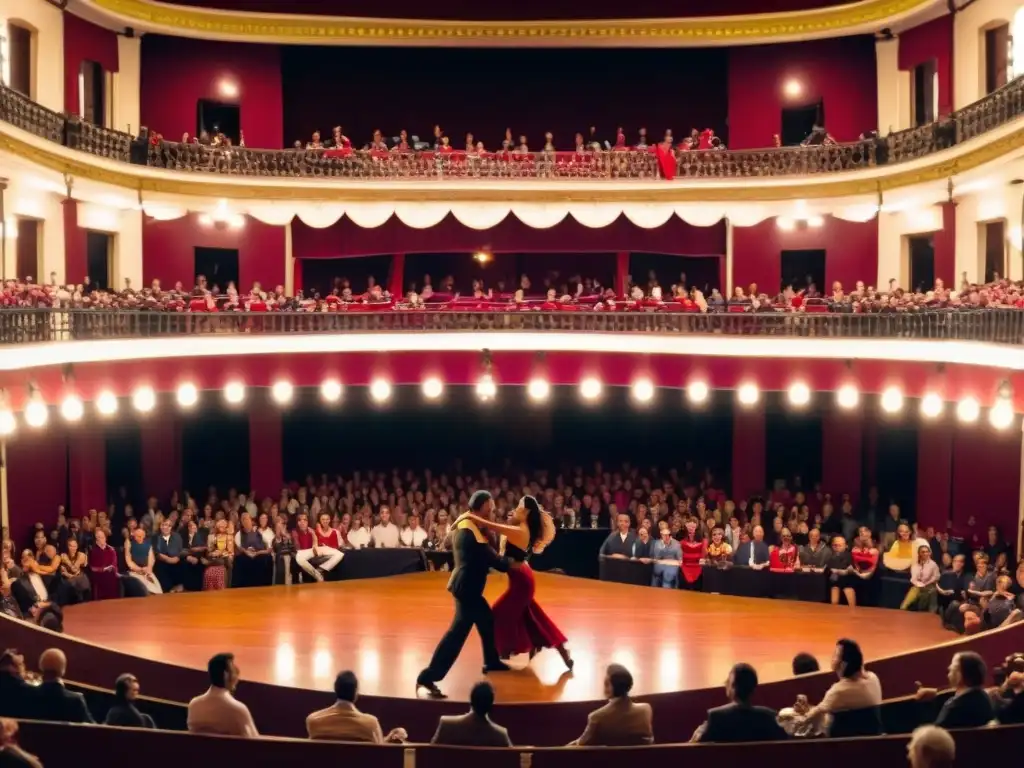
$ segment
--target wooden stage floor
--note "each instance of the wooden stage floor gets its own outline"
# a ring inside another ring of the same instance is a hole
[[[877,609],[730,597],[624,585],[538,573],[538,600],[567,636],[576,666],[569,676],[555,650],[542,651],[528,666],[526,656],[512,660],[518,671],[489,676],[502,702],[578,701],[602,699],[603,669],[608,662],[621,662],[634,673],[636,695],[719,686],[733,663],[741,660],[754,664],[763,683],[789,677],[791,657],[802,651],[813,653],[826,670],[837,638],[850,637],[860,642],[869,660],[954,640],[932,615]],[[235,653],[243,678],[294,687],[330,690],[336,673],[344,668],[356,671],[364,694],[412,699],[415,679],[451,619],[452,601],[445,589],[447,573],[422,573],[383,579],[199,593],[88,603],[65,610],[65,633],[141,657],[203,670],[210,655],[224,650]],[[452,698],[465,700],[473,683],[480,679],[481,648],[475,631],[442,687]],[[493,601],[504,588],[505,577],[492,574],[486,596]]]

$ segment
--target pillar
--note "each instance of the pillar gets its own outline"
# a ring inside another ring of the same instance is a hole
[[[63,196],[47,195],[42,202],[45,211],[40,228],[42,241],[40,250],[42,255],[41,272],[36,279],[41,283],[50,283],[53,279],[58,284],[67,284],[67,275],[65,265],[65,225],[64,221]]]
[[[933,237],[934,255],[934,269],[936,278],[943,280],[947,288],[953,289],[957,288],[956,275],[956,202],[949,201],[940,205],[942,220],[942,229],[937,231]]]
[[[155,496],[165,503],[173,492],[180,489],[182,485],[182,443],[181,424],[172,409],[156,410],[146,416],[140,417],[141,455],[143,487],[145,497]]]
[[[87,234],[85,230],[80,228],[78,224],[78,203],[73,199],[67,198],[62,201],[64,235],[65,239],[65,273],[67,282],[77,284],[82,282],[88,271]]]
[[[843,493],[850,493],[855,503],[859,500],[863,475],[863,448],[864,412],[862,406],[849,411],[833,407],[826,407],[822,417],[822,484],[823,490],[832,494],[834,499],[838,499]]]
[[[112,75],[112,125],[114,129],[137,135],[140,125],[141,73],[141,38],[137,36],[129,37],[123,34],[118,34],[118,71]]]
[[[765,406],[761,398],[755,405],[748,407],[734,402],[732,457],[732,498],[737,500],[764,493],[767,489],[766,476],[766,450],[767,444]]]
[[[296,264],[293,249],[293,238],[292,223],[290,220],[285,226],[285,272],[284,287],[286,296],[295,296],[295,277],[294,272]]]
[[[959,289],[965,272],[967,282],[982,282],[984,258],[977,220],[977,197],[969,196],[957,202],[954,215],[954,282],[949,288]]]
[[[1019,561],[1024,550],[1024,437],[1022,437],[1020,455],[1020,485],[1018,495],[1018,514],[1016,534],[1016,545],[1015,552]],[[1021,423],[1022,436],[1024,434],[1024,422]]]
[[[282,416],[281,410],[277,408],[253,407],[249,412],[250,489],[253,499],[257,500],[266,497],[277,499],[284,485],[283,466],[283,449]]]
[[[81,518],[92,509],[105,509],[107,502],[106,471],[106,444],[103,430],[91,425],[75,428],[69,435],[68,469],[69,473],[69,514]]]
[[[887,286],[889,279],[896,278],[899,285],[907,285],[907,281],[902,279],[904,258],[903,251],[905,246],[901,226],[901,216],[897,213],[890,213],[879,211],[877,215],[878,219],[878,252],[876,280],[875,285],[881,287]]]
[[[722,285],[721,292],[727,301],[732,295],[733,291],[734,249],[734,226],[730,219],[726,217],[725,224],[726,228],[724,278]]]
[[[139,210],[126,210],[121,213],[121,228],[114,238],[113,251],[112,289],[119,290],[125,288],[125,279],[129,280],[133,289],[140,291],[143,287],[143,212]]]
[[[877,104],[878,124],[879,133],[885,134],[907,127],[902,124],[900,112],[901,103],[900,98],[901,74],[898,65],[899,39],[876,39]]]
[[[623,296],[627,295],[629,288],[628,284],[630,275],[629,273],[630,265],[630,253],[626,251],[621,251],[617,253],[616,264],[615,289],[617,296]]]
[[[400,299],[404,294],[404,272],[405,254],[394,254],[392,259],[389,283],[388,289],[393,299]]]

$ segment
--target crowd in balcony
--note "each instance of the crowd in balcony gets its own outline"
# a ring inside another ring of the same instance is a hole
[[[995,276],[989,283],[970,283],[964,274],[958,289],[948,288],[942,279],[936,279],[933,286],[906,290],[894,279],[883,289],[858,280],[850,291],[837,281],[824,293],[809,275],[804,282],[786,281],[778,292],[766,293],[757,283],[736,287],[728,298],[716,287],[689,285],[685,273],[665,288],[652,270],[646,282],[630,280],[623,295],[595,278],[576,274],[565,278],[557,271],[548,271],[538,286],[524,273],[513,286],[500,279],[490,286],[480,277],[461,287],[450,274],[437,281],[428,273],[403,296],[393,295],[371,275],[357,288],[345,277],[337,277],[328,291],[299,291],[288,297],[282,284],[270,289],[255,282],[247,292],[230,282],[222,286],[199,274],[191,288],[179,281],[168,287],[155,278],[148,287],[137,289],[126,279],[124,289],[112,290],[93,285],[87,276],[81,284],[57,285],[55,275],[43,285],[30,278],[6,281],[0,291],[0,309],[29,308],[136,310],[171,312],[332,312],[358,310],[593,311],[807,313],[873,314],[918,313],[942,310],[961,311],[1024,307],[1024,283]]]

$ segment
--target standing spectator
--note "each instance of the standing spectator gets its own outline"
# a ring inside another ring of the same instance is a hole
[[[95,544],[90,550],[88,559],[92,589],[93,600],[99,600],[112,599],[120,597],[120,584],[117,572],[117,551],[107,543],[107,532],[101,528],[97,528],[95,532]]]
[[[630,529],[631,521],[629,515],[624,513],[619,513],[616,520],[617,530],[611,533],[602,545],[600,555],[609,557],[622,558],[628,558],[632,556],[635,539],[635,535]]]
[[[235,663],[233,654],[221,653],[212,657],[207,665],[211,685],[207,692],[191,700],[188,706],[187,724],[189,732],[239,736],[250,738],[259,737],[258,732],[247,707],[233,696],[240,678],[240,671]]]
[[[183,547],[181,536],[176,532],[172,530],[172,522],[168,519],[163,519],[160,523],[158,532],[153,538],[152,542],[155,555],[154,574],[159,582],[163,592],[181,591],[183,587],[182,571],[181,564]]]
[[[92,724],[94,721],[82,694],[66,690],[63,680],[67,665],[66,655],[60,649],[48,649],[40,655],[39,666],[42,679],[36,697],[34,718],[45,721]]]
[[[911,586],[901,605],[902,611],[911,609],[927,611],[933,613],[937,611],[938,597],[937,586],[940,576],[939,567],[932,558],[930,549],[926,546],[919,546],[918,551],[918,559],[911,568]]]
[[[430,743],[457,746],[494,747],[507,747],[513,745],[506,729],[494,723],[489,717],[494,701],[494,689],[488,681],[481,681],[473,686],[470,696],[470,712],[463,715],[442,716]]]
[[[115,703],[109,710],[104,721],[104,725],[135,728],[155,729],[155,724],[153,719],[150,715],[140,712],[134,704],[138,697],[140,688],[139,682],[134,675],[126,673],[119,676],[115,683]]]
[[[334,686],[336,702],[328,708],[311,713],[306,720],[307,732],[310,739],[328,739],[344,741],[375,743],[379,744],[385,741],[379,721],[375,716],[359,711],[355,705],[358,695],[358,679],[352,671],[343,671],[337,675]],[[395,728],[388,734],[387,741],[393,742],[404,740],[404,731]]]
[[[911,768],[953,768],[955,763],[955,742],[949,733],[944,729],[934,726],[922,726],[914,731],[907,746],[908,757]]]
[[[391,514],[390,509],[386,506],[381,506],[380,511],[380,522],[371,530],[371,537],[373,542],[373,546],[377,548],[395,548],[399,546],[400,537],[398,528],[391,520]]]
[[[777,713],[769,708],[751,706],[750,700],[758,684],[757,672],[749,664],[739,663],[731,669],[725,685],[726,694],[732,703],[708,711],[705,723],[699,727],[692,741],[704,743],[715,742],[773,741],[787,739],[787,734],[777,721]]]
[[[673,589],[678,588],[679,584],[682,559],[682,551],[680,543],[673,538],[670,527],[664,523],[660,527],[660,539],[651,546],[651,558],[654,562],[651,586]]]
[[[605,695],[609,700],[607,704],[589,714],[587,725],[582,735],[568,746],[634,746],[654,743],[651,704],[633,702],[629,696],[633,683],[632,675],[623,665],[612,664],[607,667],[604,683]]]

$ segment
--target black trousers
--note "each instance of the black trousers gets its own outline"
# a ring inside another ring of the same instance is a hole
[[[442,680],[448,673],[460,654],[474,624],[480,636],[483,649],[484,664],[497,666],[500,662],[495,643],[493,615],[490,606],[482,594],[468,597],[455,597],[455,611],[451,625],[436,647],[429,666],[420,673],[418,681],[432,683]]]

